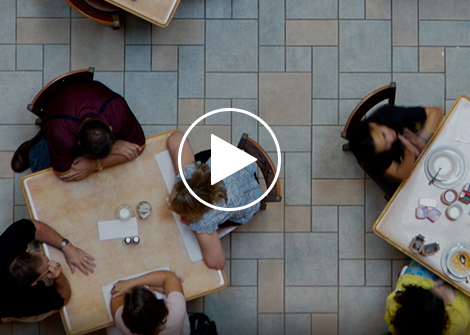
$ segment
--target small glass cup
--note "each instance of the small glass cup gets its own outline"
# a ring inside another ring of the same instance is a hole
[[[151,211],[152,209],[151,205],[147,202],[146,201],[142,201],[137,204],[136,209],[137,213],[141,219],[145,219],[150,216]]]
[[[119,206],[116,213],[117,218],[121,220],[125,221],[131,218],[133,212],[131,207],[125,204]]]

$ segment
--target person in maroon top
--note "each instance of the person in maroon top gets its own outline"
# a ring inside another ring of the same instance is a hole
[[[32,172],[52,166],[55,173],[64,181],[76,181],[84,178],[95,171],[132,160],[141,154],[145,146],[145,138],[142,128],[122,97],[98,81],[79,83],[65,87],[57,91],[45,107],[45,113],[41,127],[41,131],[32,139],[22,144],[14,154],[11,165],[14,172],[22,172],[31,166]]]

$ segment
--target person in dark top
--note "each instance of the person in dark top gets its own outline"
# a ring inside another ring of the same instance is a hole
[[[436,107],[403,107],[384,105],[364,120],[351,135],[349,141],[350,148],[361,166],[372,178],[379,179],[384,177],[392,183],[398,183],[407,178],[411,173],[416,160],[439,124],[443,115],[443,110]]]
[[[141,154],[145,145],[145,138],[142,128],[124,99],[101,83],[95,81],[73,84],[60,89],[56,92],[44,108],[44,115],[41,126],[41,131],[32,139],[22,144],[17,150],[12,158],[11,167],[16,172],[22,172],[31,166],[33,172],[52,166],[55,173],[64,181],[77,181],[96,171],[132,160]]]
[[[49,226],[38,221],[22,219],[9,226],[0,236],[0,302],[0,314],[1,322],[6,322],[14,320],[29,322],[39,321],[48,316],[54,311],[58,310],[70,300],[71,292],[68,281],[62,272],[59,262],[49,260],[40,250],[27,252],[28,244],[34,240],[45,243],[58,248],[64,253],[67,262],[73,274],[77,268],[85,274],[92,273],[95,266],[93,257],[70,243]],[[49,278],[53,282],[51,286],[46,286],[42,279]]]

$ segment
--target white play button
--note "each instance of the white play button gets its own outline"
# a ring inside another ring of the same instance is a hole
[[[249,165],[256,161],[257,159],[227,142],[212,134],[211,135],[211,185],[212,185]]]

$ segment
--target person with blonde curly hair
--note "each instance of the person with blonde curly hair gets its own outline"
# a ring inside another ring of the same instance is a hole
[[[200,246],[205,264],[210,268],[222,269],[226,261],[225,252],[218,237],[217,230],[219,226],[227,221],[237,224],[245,224],[257,213],[260,208],[259,202],[252,206],[242,210],[232,211],[215,210],[204,205],[192,196],[179,176],[178,161],[178,150],[183,137],[182,132],[175,132],[168,138],[167,143],[172,160],[174,169],[177,175],[174,186],[168,200],[168,206],[174,212],[180,215],[182,223],[187,224],[195,233]],[[217,183],[211,186],[211,165],[210,152],[206,151],[195,155],[187,139],[183,145],[181,157],[181,164],[188,186],[203,200],[218,207],[229,208],[240,207],[251,203],[263,195],[255,175],[256,167],[253,163],[230,175]]]

